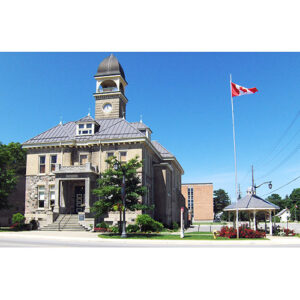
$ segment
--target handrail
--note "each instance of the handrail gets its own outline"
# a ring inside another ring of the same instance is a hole
[[[59,232],[61,230],[60,227],[61,222],[62,222],[66,215],[63,215],[62,219],[59,221],[58,228]]]
[[[72,216],[72,212],[70,208],[69,218],[67,222],[65,222],[63,227],[69,222]]]

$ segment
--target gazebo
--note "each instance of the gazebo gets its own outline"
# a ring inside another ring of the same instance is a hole
[[[258,212],[262,212],[262,211],[269,215],[270,232],[271,236],[273,234],[272,221],[272,213],[274,214],[276,209],[280,208],[276,205],[270,202],[259,197],[255,194],[255,189],[250,188],[247,192],[247,195],[241,199],[237,201],[237,203],[232,204],[224,208],[223,211],[233,212],[236,214],[237,207],[239,212],[244,211],[249,213],[249,222],[251,222],[250,214],[253,213],[253,225],[254,223],[253,229],[256,230],[256,213]],[[250,226],[251,228],[251,223]]]

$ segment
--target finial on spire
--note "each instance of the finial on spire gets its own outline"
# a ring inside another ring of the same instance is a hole
[[[88,111],[88,116],[90,116],[90,112],[91,110],[89,106]]]
[[[140,123],[143,123],[142,118],[143,117],[141,113],[140,118]]]
[[[60,120],[59,125],[62,125],[63,124],[62,120],[62,116],[60,116]]]

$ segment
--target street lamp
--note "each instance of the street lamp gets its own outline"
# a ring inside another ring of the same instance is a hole
[[[126,197],[125,190],[126,186],[125,181],[125,171],[120,163],[121,162],[116,161],[113,166],[114,170],[116,171],[121,170],[123,175],[122,177],[121,194],[123,206],[123,217],[122,228],[122,232],[121,236],[122,238],[126,238],[127,237],[126,230],[126,226],[125,209],[125,201]]]

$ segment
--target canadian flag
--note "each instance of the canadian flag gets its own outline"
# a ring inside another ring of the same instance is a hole
[[[248,94],[253,94],[257,92],[259,91],[254,87],[255,88],[249,88],[249,89],[236,84],[232,82],[231,81],[232,97],[245,95]]]

